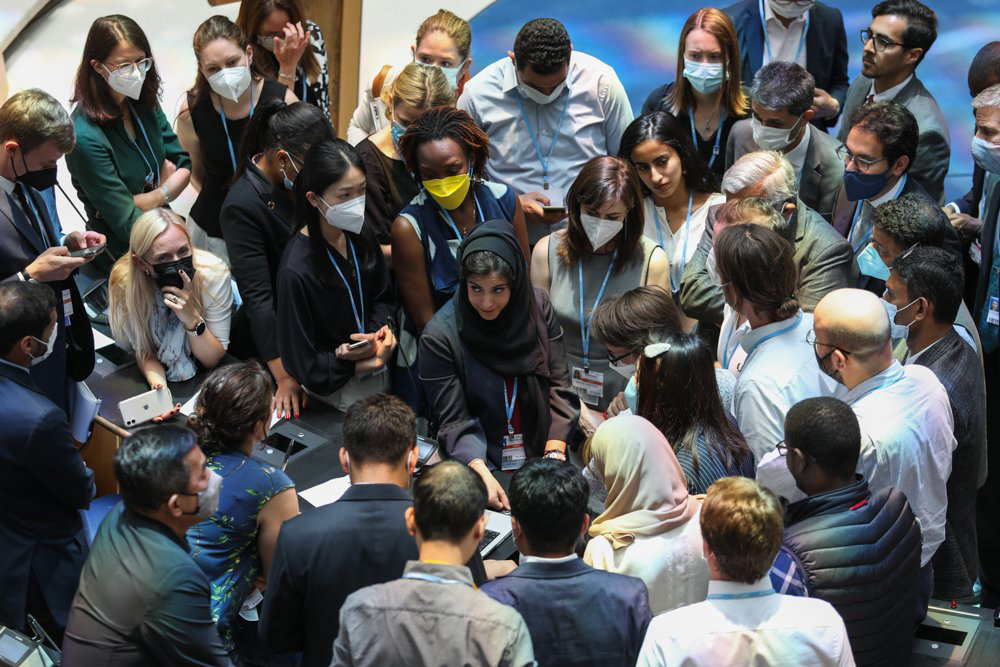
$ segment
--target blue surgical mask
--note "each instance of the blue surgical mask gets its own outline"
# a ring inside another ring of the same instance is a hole
[[[889,172],[885,172],[876,174],[864,173],[845,169],[844,179],[844,183],[846,198],[851,201],[857,201],[863,199],[870,199],[876,196],[884,189],[889,178]]]
[[[288,177],[283,167],[280,169],[283,179],[283,185],[286,190],[292,190],[294,185],[293,180]],[[296,170],[296,178],[302,169],[296,164],[296,160],[292,157],[291,153],[288,153],[289,161]]]
[[[895,318],[897,313],[908,308],[917,302],[919,299],[914,300],[902,308],[898,308],[893,304],[882,299],[882,304],[885,310],[889,320],[891,330],[890,335],[893,340],[904,339],[908,337],[910,325],[897,324]]]
[[[711,93],[717,91],[721,86],[724,80],[724,65],[721,63],[705,63],[689,60],[685,58],[683,75],[698,92],[705,94]]]
[[[393,121],[390,131],[391,138],[398,151],[399,147],[399,142],[406,130],[406,128],[401,125],[397,122]]]
[[[1000,145],[988,142],[978,137],[974,137],[971,146],[971,151],[974,162],[981,168],[993,174],[1000,174]]]
[[[634,375],[629,381],[626,386],[623,393],[628,407],[633,414],[637,414],[637,385]]]
[[[883,261],[879,255],[873,244],[869,243],[869,245],[858,255],[857,260],[858,266],[861,274],[867,276],[883,281],[887,280],[890,274],[890,270]]]
[[[439,68],[445,76],[451,89],[455,92],[458,88],[458,75],[460,71],[464,66],[466,61],[464,61],[456,67],[447,67],[441,66]]]

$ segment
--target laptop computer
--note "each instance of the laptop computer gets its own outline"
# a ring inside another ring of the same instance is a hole
[[[510,515],[505,513],[497,512],[487,509],[486,514],[488,518],[484,536],[479,544],[479,550],[482,557],[486,557],[501,544],[512,531]]]

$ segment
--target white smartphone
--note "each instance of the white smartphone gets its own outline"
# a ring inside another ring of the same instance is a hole
[[[130,427],[145,423],[171,410],[174,406],[171,394],[168,387],[165,386],[159,389],[149,391],[118,403],[125,427]]]
[[[350,351],[362,348],[367,346],[371,344],[371,339],[366,339],[352,343],[347,346],[347,350]]]
[[[105,242],[97,245],[70,252],[69,255],[72,257],[80,257],[89,258],[97,255],[104,251],[106,247]]]

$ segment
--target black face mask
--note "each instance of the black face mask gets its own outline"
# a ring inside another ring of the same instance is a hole
[[[43,191],[55,186],[58,178],[58,172],[56,166],[49,168],[31,171],[27,167],[23,152],[22,150],[21,156],[25,171],[23,174],[17,175],[12,157],[8,155],[11,163],[11,167],[15,174],[15,180],[23,184],[36,190]]]
[[[836,350],[831,350],[828,354],[822,357],[814,351],[814,355],[821,371],[828,376],[837,382],[843,385],[841,373],[835,370],[831,371],[825,366],[825,362],[832,354]]]
[[[193,266],[193,255],[173,261],[156,264],[151,266],[154,270],[154,279],[158,287],[162,288],[170,286],[180,289],[183,287],[183,281],[179,273],[182,269],[185,272],[189,280],[193,280],[195,274],[195,270]]]

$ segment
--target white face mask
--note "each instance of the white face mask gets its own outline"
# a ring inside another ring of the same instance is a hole
[[[811,2],[804,4],[799,4],[786,0],[768,0],[768,4],[774,13],[785,18],[797,18],[802,16],[811,9],[815,2]]]
[[[706,270],[713,284],[721,288],[721,280],[717,272],[716,263],[716,259],[714,247],[712,247],[707,255],[705,264]]]
[[[361,196],[335,205],[329,205],[324,200],[320,199],[327,207],[325,214],[325,219],[327,223],[334,227],[356,234],[360,233],[364,222],[366,195],[362,194]]]
[[[625,364],[620,361],[610,363],[610,368],[623,377],[630,380],[633,376],[635,372],[635,363]]]
[[[36,357],[29,354],[30,358],[30,365],[34,366],[43,362],[52,354],[58,334],[58,323],[53,328],[47,340],[43,341],[36,337],[32,336],[33,339],[46,346],[45,352]]]
[[[802,120],[801,114],[796,122],[792,127],[787,129],[781,128],[775,128],[763,125],[755,116],[751,118],[752,131],[754,140],[758,147],[763,150],[780,151],[784,150],[792,141],[792,135],[799,126]]]
[[[189,513],[200,519],[206,520],[213,516],[218,510],[222,479],[224,479],[213,470],[209,470],[209,474],[208,485],[206,489],[196,494],[181,494],[184,495],[197,495],[197,506],[195,512]]]
[[[592,246],[595,251],[602,247],[615,237],[620,232],[623,227],[623,221],[608,220],[594,216],[585,213],[581,213],[580,218],[581,224]]]
[[[121,69],[113,71],[109,70],[102,62],[102,66],[108,73],[108,77],[107,81],[110,87],[116,92],[134,100],[138,100],[141,94],[146,74],[140,67],[130,67],[131,73],[126,75]]]
[[[251,81],[251,76],[249,66],[241,66],[221,69],[207,79],[212,90],[222,97],[235,101],[247,90]]]
[[[517,73],[517,67],[515,62],[515,72],[517,77],[519,93],[524,97],[540,105],[545,105],[550,103],[556,99],[567,86],[565,79],[557,85],[552,92],[547,95],[527,84],[521,81],[519,73]]]
[[[267,51],[273,53],[274,51],[274,43],[275,37],[271,36],[263,37],[258,35],[257,40],[258,45],[265,49]]]

